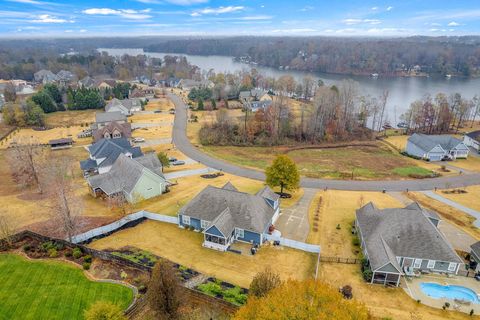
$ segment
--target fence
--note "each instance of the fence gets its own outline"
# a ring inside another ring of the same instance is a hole
[[[330,263],[350,264],[359,264],[361,263],[361,259],[353,258],[332,257],[321,256],[320,255],[320,260],[321,262]]]
[[[149,219],[168,223],[177,224],[179,219],[176,217],[153,213],[146,211],[140,211],[126,216],[121,219],[107,225],[96,228],[75,236],[71,239],[73,243],[82,243],[90,240],[94,238],[102,236],[107,235],[125,226],[134,222],[140,222],[139,219]]]
[[[265,238],[270,241],[279,241],[281,245],[292,248],[297,249],[308,252],[315,253],[320,253],[320,246],[316,245],[309,244],[302,242],[284,238],[266,234]]]

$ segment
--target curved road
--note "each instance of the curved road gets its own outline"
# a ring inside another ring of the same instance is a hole
[[[301,187],[321,189],[326,188],[340,190],[365,191],[379,191],[383,190],[390,191],[418,191],[431,190],[436,187],[441,188],[450,188],[467,186],[480,184],[480,173],[466,174],[456,176],[414,180],[376,181],[336,180],[308,178],[302,178],[301,183]],[[263,172],[235,165],[212,157],[202,152],[190,143],[186,135],[186,131],[188,108],[180,98],[173,94],[169,93],[169,97],[175,105],[176,112],[173,130],[173,141],[176,147],[187,156],[209,167],[235,175],[257,180],[265,181],[265,176]]]

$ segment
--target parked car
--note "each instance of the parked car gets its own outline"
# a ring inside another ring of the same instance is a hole
[[[145,139],[140,137],[135,137],[137,138],[133,138],[133,142],[136,143],[140,143],[145,142]]]
[[[172,165],[177,166],[181,165],[185,165],[185,161],[179,160],[178,160],[174,162],[173,161]]]
[[[159,110],[155,110],[154,113],[161,113],[163,111]]]
[[[169,162],[172,163],[177,161],[177,159],[173,157],[169,157]]]
[[[170,114],[175,114],[175,109],[171,108],[169,111]]]

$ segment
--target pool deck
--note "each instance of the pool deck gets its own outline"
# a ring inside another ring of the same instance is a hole
[[[454,285],[466,287],[474,291],[478,294],[480,293],[480,282],[472,278],[468,278],[460,276],[449,277],[442,275],[433,274],[431,275],[423,275],[417,278],[409,279],[405,279],[402,281],[404,290],[415,300],[420,300],[422,304],[441,309],[445,302],[449,302],[450,306],[449,310],[455,310],[467,313],[470,313],[470,310],[474,309],[474,314],[479,315],[480,313],[480,303],[472,303],[469,305],[464,305],[456,302],[452,299],[447,299],[443,298],[439,299],[435,299],[428,296],[420,289],[420,284],[426,282],[436,283],[442,285]]]

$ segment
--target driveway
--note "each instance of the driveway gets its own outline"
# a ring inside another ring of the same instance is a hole
[[[275,224],[276,228],[282,233],[282,237],[298,241],[305,242],[309,232],[309,225],[308,212],[310,204],[314,196],[319,191],[314,189],[305,188],[303,196],[296,204],[289,208],[281,209],[281,213]]]
[[[464,206],[458,203],[444,197],[432,191],[423,191],[422,193],[427,196],[445,204],[452,207],[476,218],[475,222],[473,223],[476,227],[480,227],[480,212]]]
[[[403,191],[408,190],[413,191],[432,190],[436,187],[443,188],[447,185],[450,187],[461,187],[480,184],[480,173],[470,174],[467,173],[457,176],[412,180],[382,181],[369,181],[335,180],[308,178],[302,178],[301,182],[301,186],[305,188],[322,189],[327,188],[339,190],[370,191]],[[209,156],[204,153],[191,144],[186,135],[187,117],[188,109],[184,102],[177,96],[168,92],[168,96],[175,105],[176,111],[173,132],[173,140],[177,148],[189,157],[202,163],[209,167],[235,175],[257,180],[265,181],[265,176],[263,171],[256,170],[238,166]]]

